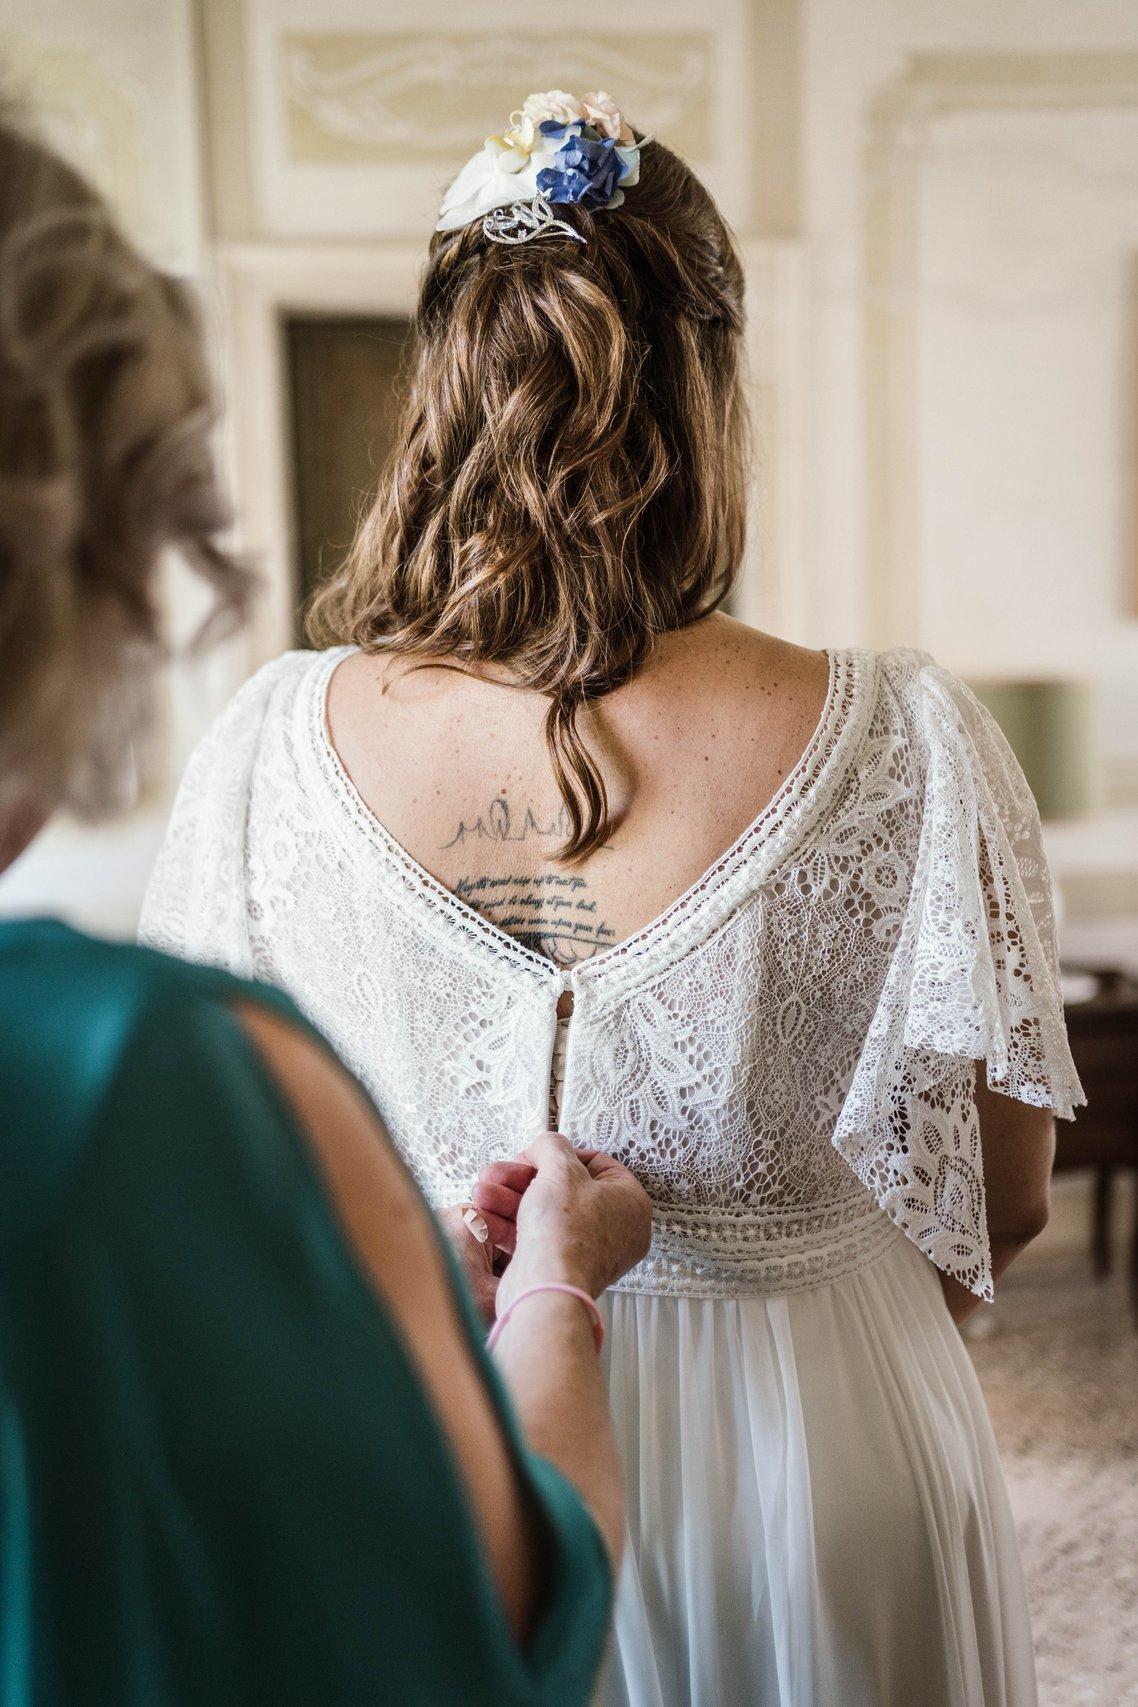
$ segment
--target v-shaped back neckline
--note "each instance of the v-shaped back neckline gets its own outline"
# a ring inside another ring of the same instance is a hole
[[[328,720],[328,695],[333,672],[357,647],[334,647],[320,657],[298,707],[304,725],[296,733],[313,766],[315,783],[330,808],[327,816],[342,836],[379,854],[379,870],[394,879],[390,887],[418,917],[431,916],[457,943],[464,939],[474,953],[489,951],[491,960],[506,961],[560,991],[600,983],[627,986],[679,958],[732,914],[790,844],[795,843],[831,794],[826,784],[840,769],[847,754],[856,750],[875,697],[877,654],[854,648],[828,649],[829,676],[821,714],[801,754],[776,791],[730,846],[666,907],[626,937],[566,969],[536,952],[479,912],[432,874],[387,828],[360,795],[333,742]]]

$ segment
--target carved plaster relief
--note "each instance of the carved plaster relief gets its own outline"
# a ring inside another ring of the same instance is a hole
[[[599,87],[614,92],[634,123],[653,124],[685,157],[706,158],[710,150],[714,64],[711,37],[705,32],[639,33],[598,38],[479,31],[433,36],[405,33],[288,33],[281,38],[281,75],[291,159],[301,162],[404,162],[410,154],[447,165],[472,152],[481,136],[504,125],[508,114],[535,82],[582,91]]]
[[[755,163],[749,142],[757,97],[751,21],[744,0],[708,0],[706,7],[630,0],[610,26],[592,19],[587,30],[568,28],[560,18],[543,28],[527,13],[496,12],[491,28],[477,30],[456,7],[453,28],[436,13],[421,30],[406,5],[384,14],[384,27],[361,27],[361,8],[344,0],[329,8],[307,7],[298,0],[246,0],[241,54],[248,68],[252,226],[266,236],[313,239],[425,236],[447,181],[487,134],[500,130],[528,91],[558,86],[574,90],[607,89],[638,126],[662,137],[692,162],[742,233],[752,221]],[[779,73],[774,59],[765,75]]]

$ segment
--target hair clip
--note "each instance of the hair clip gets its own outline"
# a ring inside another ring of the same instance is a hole
[[[482,232],[491,241],[507,245],[518,245],[546,236],[564,234],[584,244],[587,240],[566,221],[555,216],[548,200],[539,194],[531,202],[515,201],[507,207],[498,207],[487,213],[482,220]]]
[[[512,113],[506,132],[485,137],[483,147],[464,164],[444,195],[435,229],[448,232],[480,221],[484,235],[491,241],[512,245],[560,234],[584,244],[587,238],[553,213],[551,205],[579,205],[593,212],[622,206],[626,190],[639,182],[640,153],[651,137],[637,138],[618,107],[605,92],[591,92],[579,100],[565,91],[555,90],[529,95],[521,108]]]

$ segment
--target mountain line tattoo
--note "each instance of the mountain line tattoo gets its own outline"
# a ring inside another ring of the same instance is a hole
[[[550,870],[529,875],[508,876],[464,875],[454,884],[454,894],[533,952],[564,966],[572,965],[615,943],[616,931],[598,916],[598,902],[589,895],[587,879],[579,874]],[[533,839],[566,841],[572,828],[564,805],[543,815],[529,802],[521,813],[513,809],[504,793],[493,798],[485,810],[472,819],[461,818],[453,836],[441,848],[491,843],[518,843]]]
[[[471,821],[461,819],[451,840],[440,845],[445,850],[470,841],[486,840],[494,842],[521,842],[532,836],[565,840],[571,829],[568,812],[563,804],[548,818],[542,818],[530,803],[520,817],[513,814],[506,796],[496,796],[484,812]]]

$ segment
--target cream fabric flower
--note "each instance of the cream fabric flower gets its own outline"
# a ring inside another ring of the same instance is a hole
[[[461,169],[444,196],[435,230],[458,229],[497,207],[532,199],[536,194],[536,168],[531,157],[507,145],[502,137],[490,137],[485,146]]]
[[[484,146],[485,153],[491,157],[493,169],[500,172],[515,173],[523,169],[529,164],[530,148],[522,144],[509,132],[506,136],[492,135],[486,138]]]
[[[445,193],[435,230],[455,230],[497,208],[534,200],[538,193],[537,173],[555,160],[560,143],[546,137],[538,130],[532,130],[527,138],[526,126],[513,126],[504,134],[486,137],[483,148],[464,165]]]
[[[586,116],[582,103],[570,93],[562,90],[553,90],[545,92],[532,94],[523,102],[523,113],[536,127],[546,119],[562,124],[585,120]]]
[[[511,145],[522,149],[529,153],[540,139],[541,134],[537,129],[533,119],[520,109],[516,109],[510,116],[510,127],[505,133],[505,138]]]

